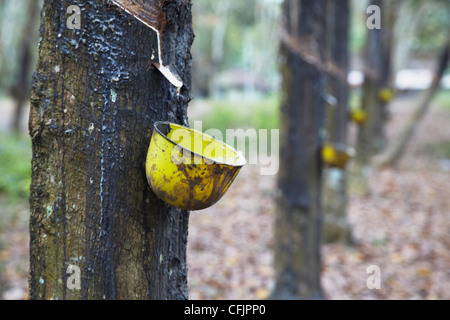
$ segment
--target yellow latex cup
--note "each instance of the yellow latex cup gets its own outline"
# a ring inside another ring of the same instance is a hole
[[[227,191],[237,175],[246,162],[245,158],[233,148],[214,138],[199,131],[176,124],[167,122],[155,122],[150,145],[148,150],[146,164],[146,176],[151,188],[159,198],[176,207],[188,210],[199,210],[209,207],[217,202]]]
[[[345,145],[338,144],[334,144],[326,143],[322,148],[321,154],[323,162],[330,167],[344,169],[348,161],[355,156],[356,153],[354,149],[350,147],[346,147]]]

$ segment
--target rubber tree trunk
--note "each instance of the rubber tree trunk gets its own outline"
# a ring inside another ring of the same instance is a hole
[[[395,20],[393,14],[396,10],[398,4],[398,0],[371,0],[369,5],[374,5],[380,7],[381,19],[381,28],[368,30],[365,49],[364,74],[364,80],[362,88],[362,95],[361,108],[365,110],[367,115],[367,121],[363,124],[359,126],[356,145],[357,154],[352,169],[352,184],[351,189],[358,194],[366,194],[368,191],[368,179],[370,171],[370,158],[382,150],[385,146],[386,140],[384,127],[388,118],[387,103],[380,99],[380,90],[390,87],[391,51],[392,45],[393,28]]]
[[[321,235],[321,179],[322,165],[320,159],[321,138],[319,134],[324,125],[324,103],[323,96],[325,85],[323,76],[317,65],[308,63],[301,55],[294,52],[284,41],[281,46],[281,71],[283,79],[282,88],[280,144],[280,168],[278,182],[280,193],[278,201],[278,211],[275,224],[274,248],[275,288],[272,295],[272,299],[323,298],[320,282],[321,259],[320,255]],[[283,7],[283,28],[286,33],[307,51],[313,50],[316,63],[324,59],[326,0],[285,0]]]
[[[347,175],[346,168],[335,168],[329,167],[324,169],[323,198],[324,227],[323,234],[325,243],[336,242],[341,242],[347,244],[351,244],[351,229],[347,219]],[[349,50],[348,50],[350,10],[349,0],[329,0],[328,3],[327,27],[329,60],[331,60],[344,74],[348,74],[349,64]],[[326,119],[327,139],[332,143],[346,145],[347,141],[348,111],[349,87],[345,78],[341,79],[335,76],[331,75],[328,80],[328,90],[331,95],[336,98],[337,104],[327,104],[326,115]]]
[[[189,213],[170,206],[158,199],[149,188],[145,175],[145,162],[153,121],[164,120],[187,124],[186,110],[190,95],[190,49],[193,38],[191,23],[191,2],[186,0],[148,1],[151,10],[155,4],[164,12],[163,60],[173,65],[185,84],[178,96],[176,88],[150,63],[152,52],[158,52],[156,33],[122,10],[101,0],[89,0],[77,3],[81,10],[81,29],[68,30],[66,22],[70,15],[65,10],[75,2],[67,0],[46,0],[42,8],[41,37],[38,66],[33,79],[29,126],[33,150],[32,167],[30,233],[30,270],[29,283],[31,299],[188,299],[186,251]],[[75,276],[77,266],[80,272],[79,289]]]
[[[359,128],[357,145],[358,153],[357,161],[366,165],[372,155],[381,150],[384,144],[384,138],[383,124],[386,116],[385,109],[378,96],[383,84],[384,80],[387,76],[386,54],[383,39],[390,31],[383,24],[381,29],[376,29],[368,30],[367,38],[365,47],[364,76],[364,81],[362,89],[362,107],[367,113],[368,120]],[[385,15],[385,1],[381,0],[371,0],[370,4],[380,7],[382,19]],[[383,18],[381,23],[386,23]]]

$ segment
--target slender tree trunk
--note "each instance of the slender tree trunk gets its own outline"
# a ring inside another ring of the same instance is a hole
[[[186,250],[189,213],[170,206],[157,198],[149,188],[145,175],[145,160],[153,122],[163,120],[187,124],[186,110],[190,94],[190,48],[193,38],[190,1],[180,0],[146,2],[152,10],[160,9],[165,13],[162,53],[165,62],[175,67],[184,84],[178,96],[176,88],[150,63],[152,52],[158,52],[156,33],[122,10],[101,0],[88,0],[76,3],[70,0],[45,0],[42,11],[41,40],[38,66],[33,81],[29,126],[33,150],[30,204],[30,271],[29,282],[31,299],[187,299]],[[81,8],[81,30],[68,30],[66,23],[68,6],[76,4]],[[80,288],[76,287],[73,276],[70,265],[80,268]]]
[[[281,49],[282,60],[281,71],[283,78],[282,88],[280,169],[278,182],[280,193],[278,204],[279,208],[275,225],[274,261],[276,286],[272,295],[274,299],[323,298],[320,282],[321,264],[320,252],[321,238],[321,177],[322,167],[320,159],[321,140],[319,133],[324,125],[324,80],[320,66],[324,59],[326,0],[285,0],[283,8],[283,31],[287,35],[282,42]],[[299,51],[312,52],[311,56],[300,55]],[[297,51],[291,46],[295,43],[302,49]],[[294,41],[286,42],[287,37]]]
[[[324,173],[323,196],[324,230],[323,233],[325,243],[339,241],[347,244],[351,242],[351,229],[346,216],[347,210],[347,177],[346,168],[325,168]],[[327,27],[329,59],[342,70],[344,74],[348,74],[349,62],[349,53],[348,46],[349,32],[350,6],[348,0],[328,0],[328,20]],[[333,143],[346,145],[347,141],[348,110],[349,88],[345,78],[341,79],[331,75],[329,78],[328,89],[331,95],[336,97],[337,105],[327,105],[327,121],[326,125],[328,140]]]
[[[370,157],[382,148],[384,138],[381,123],[384,115],[384,111],[378,98],[378,94],[381,88],[381,84],[384,70],[383,57],[383,33],[386,30],[382,28],[380,29],[373,29],[368,31],[365,49],[364,81],[362,89],[362,107],[367,113],[368,120],[359,128],[357,146],[358,153],[356,161],[363,166],[369,162]],[[382,14],[384,11],[384,0],[371,0],[370,4],[380,7]]]
[[[20,60],[18,71],[17,79],[12,89],[12,95],[16,103],[12,124],[12,129],[16,132],[20,132],[20,123],[22,118],[23,108],[25,104],[30,98],[31,83],[31,65],[33,58],[33,52],[32,47],[34,47],[34,41],[37,40],[33,31],[35,27],[39,8],[39,0],[28,1],[27,10],[27,19],[23,26],[22,37],[19,49],[20,55]]]
[[[373,158],[374,165],[378,167],[382,167],[396,164],[401,157],[405,148],[413,135],[414,132],[417,125],[426,113],[433,98],[440,85],[441,79],[448,64],[450,53],[450,39],[439,58],[437,65],[437,69],[430,87],[422,95],[410,116],[405,122],[403,126],[401,127],[397,137],[393,140],[383,152]]]

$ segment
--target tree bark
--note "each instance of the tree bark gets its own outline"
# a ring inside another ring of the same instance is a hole
[[[388,59],[389,53],[386,47],[388,43],[386,39],[389,32],[385,19],[387,15],[385,6],[386,4],[384,0],[371,0],[371,5],[375,5],[381,8],[382,23],[381,29],[368,30],[365,51],[364,81],[362,89],[362,107],[367,113],[367,122],[360,127],[358,133],[357,147],[358,153],[356,161],[363,166],[368,164],[371,156],[382,149],[385,140],[383,128],[383,124],[386,117],[385,108],[378,97],[379,92],[388,76]]]
[[[184,84],[178,96],[177,91],[150,62],[152,53],[157,51],[156,33],[119,8],[101,0],[89,0],[77,3],[81,10],[81,29],[68,30],[66,21],[69,16],[65,11],[74,1],[64,0],[54,1],[46,0],[42,8],[41,35],[38,66],[33,78],[29,127],[33,150],[30,204],[30,271],[29,282],[31,299],[188,299],[186,251],[189,213],[170,206],[157,198],[149,188],[145,175],[145,160],[153,123],[159,119],[187,124],[186,110],[190,95],[190,48],[193,41],[191,3],[185,0],[153,1],[150,5],[160,4],[166,15],[162,53],[165,62],[175,67]],[[79,289],[68,286],[70,265],[80,267],[81,281]]]
[[[324,125],[324,103],[323,98],[325,83],[318,65],[311,64],[298,53],[293,50],[291,44],[284,41],[281,46],[281,71],[283,78],[282,88],[281,133],[280,167],[278,184],[280,191],[278,202],[279,211],[276,216],[274,249],[275,287],[272,299],[323,298],[320,280],[321,260],[320,256],[321,234],[321,177],[322,167],[320,159],[321,138],[319,134]],[[285,0],[283,8],[283,27],[290,39],[296,39],[297,43],[314,53],[315,61],[324,61],[325,31],[326,0]]]
[[[377,155],[373,158],[373,164],[377,167],[384,167],[396,164],[402,156],[403,152],[414,133],[415,129],[420,121],[426,113],[433,98],[440,85],[441,80],[448,63],[450,54],[450,39],[449,41],[443,50],[438,60],[436,73],[435,74],[431,85],[422,95],[410,116],[401,128],[398,134],[381,154]]]
[[[352,166],[351,189],[360,194],[366,194],[368,191],[368,177],[371,171],[370,162],[371,157],[382,150],[386,144],[386,139],[384,129],[386,121],[388,118],[387,103],[380,99],[380,89],[391,87],[390,86],[391,52],[393,37],[393,29],[395,21],[394,16],[399,0],[371,0],[370,4],[380,7],[381,13],[381,29],[373,29],[368,31],[365,49],[364,76],[364,80],[362,88],[362,95],[361,108],[365,110],[367,115],[367,121],[363,124],[359,126],[356,145],[357,153]]]
[[[324,168],[323,199],[324,227],[323,234],[325,243],[336,242],[341,242],[347,244],[351,243],[351,229],[346,216],[347,210],[347,177],[346,168]],[[327,27],[329,60],[347,74],[349,67],[349,53],[348,46],[349,32],[350,6],[348,0],[341,0],[338,2],[334,0],[329,0],[328,3]],[[348,109],[349,89],[346,79],[341,79],[330,74],[328,82],[328,89],[331,95],[336,98],[337,105],[327,105],[326,119],[327,139],[333,143],[346,145],[347,141]]]

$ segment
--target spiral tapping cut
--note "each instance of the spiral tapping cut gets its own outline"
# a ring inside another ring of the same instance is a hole
[[[183,84],[183,83],[178,75],[171,70],[169,66],[163,64],[162,55],[162,35],[166,22],[166,13],[163,9],[163,0],[149,0],[145,2],[141,0],[112,0],[113,3],[153,30],[157,33],[158,53],[158,62],[153,62],[154,65],[170,83],[176,87],[178,93]]]

